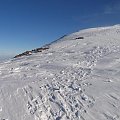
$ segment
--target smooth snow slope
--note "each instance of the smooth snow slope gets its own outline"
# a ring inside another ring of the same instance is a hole
[[[120,46],[120,25],[110,27],[94,28],[80,31],[66,36],[60,40],[50,45],[50,49],[45,51],[41,53],[32,54],[31,56],[27,56],[11,60],[0,64],[0,120],[120,120]],[[84,39],[75,39],[79,37],[84,37]]]

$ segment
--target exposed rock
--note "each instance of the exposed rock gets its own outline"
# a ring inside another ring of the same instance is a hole
[[[24,52],[24,53],[16,55],[14,58],[16,58],[24,56],[28,56],[32,54],[33,53],[41,52],[45,50],[49,49],[49,47],[43,47],[39,48],[29,51]]]
[[[76,37],[78,38],[74,38],[77,39],[84,39],[84,37]]]

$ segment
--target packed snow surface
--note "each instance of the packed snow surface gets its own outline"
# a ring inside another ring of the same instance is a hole
[[[49,49],[44,51],[40,53],[34,53],[30,56],[26,56],[10,60],[9,61],[0,63],[0,120],[120,120],[120,46],[120,24],[115,26],[95,28],[83,30],[69,35],[64,37],[57,41],[49,45]]]

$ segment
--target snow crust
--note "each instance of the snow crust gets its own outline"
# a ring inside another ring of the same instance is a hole
[[[0,63],[0,120],[120,120],[120,56],[120,25],[116,25],[116,26],[96,28],[89,29],[80,31],[69,35],[62,38],[56,42],[51,44],[49,49],[41,53],[35,53],[30,56],[26,56],[14,59],[4,62]],[[79,37],[84,37],[84,39],[75,39]]]

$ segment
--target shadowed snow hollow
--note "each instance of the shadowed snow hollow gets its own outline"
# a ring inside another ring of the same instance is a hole
[[[120,25],[108,27],[95,28],[84,30],[65,36],[56,42],[49,45],[49,49],[44,50],[43,52],[33,53],[28,56],[19,57],[5,62],[0,63],[0,120],[120,120],[120,55]]]

